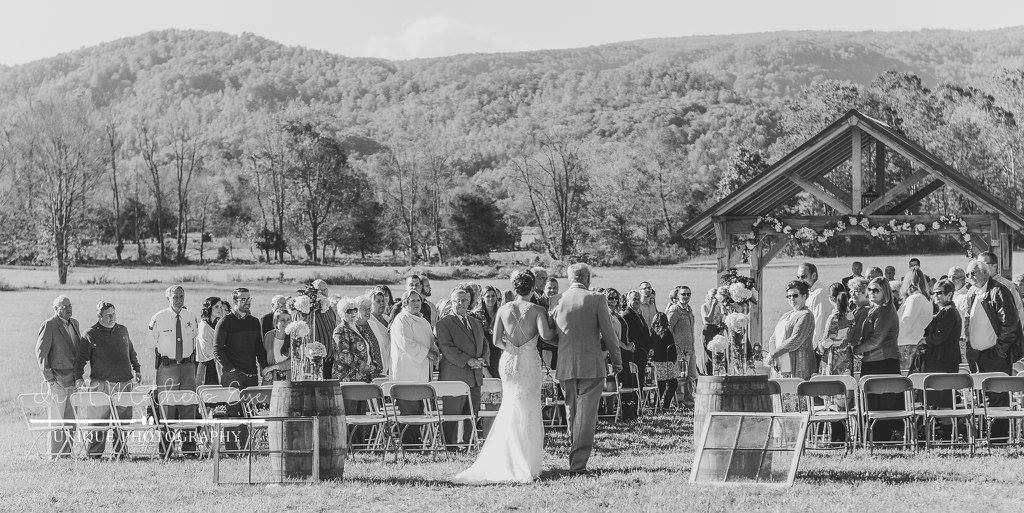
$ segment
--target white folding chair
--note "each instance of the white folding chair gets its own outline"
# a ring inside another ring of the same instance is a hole
[[[361,402],[366,403],[366,412],[361,414],[345,414],[346,424],[349,428],[349,439],[350,455],[357,451],[375,452],[380,450],[383,462],[388,450],[393,447],[394,439],[389,417],[385,414],[383,407],[384,394],[380,386],[370,383],[341,383],[341,389],[343,400]],[[356,427],[368,428],[370,430],[364,443],[355,443]]]
[[[787,396],[797,397],[798,387],[804,380],[800,378],[791,377],[789,378],[775,378],[769,379],[769,383],[775,383],[778,387],[778,401],[774,404],[776,412],[784,412],[788,409],[786,408],[787,400]],[[797,400],[796,407],[798,412],[801,406],[799,400]]]
[[[1024,425],[1024,409],[1021,404],[1024,393],[1024,376],[988,376],[982,383],[981,400],[987,450],[991,455],[991,428],[994,421],[1001,420],[1006,420],[1009,425],[1007,444],[1011,446],[1018,445],[1022,442],[1020,431]],[[1009,395],[1009,406],[990,406],[988,398],[989,393],[1005,393]]]
[[[135,453],[134,448],[144,448],[140,455],[150,458],[159,457],[159,442],[160,432],[155,414],[155,405],[151,393],[144,391],[133,390],[129,392],[116,392],[110,396],[110,402],[115,421],[116,429],[120,432],[124,447],[124,458],[132,458]]]
[[[83,456],[88,456],[88,448],[93,438],[113,430],[114,426],[109,395],[103,392],[89,391],[85,392],[76,392],[70,395],[70,403],[75,416],[76,427],[75,431],[76,441],[75,446],[79,447]],[[112,452],[108,456],[105,452],[100,455],[112,460],[117,455]]]
[[[200,409],[200,399],[196,392],[189,390],[160,390],[157,396],[157,401],[160,413],[160,422],[169,434],[169,438],[164,458],[167,462],[177,446],[178,453],[184,455],[182,435],[185,431],[195,431],[193,435],[197,437],[195,454],[200,457],[204,454],[200,447],[206,446],[208,441],[207,430],[209,423],[199,420],[169,419],[168,408],[186,406],[191,406]]]
[[[644,378],[644,382],[641,386],[641,392],[643,400],[642,405],[651,413],[660,413],[661,399],[660,391],[658,387],[658,378],[655,367],[649,362],[646,367]]]
[[[397,430],[396,439],[403,461],[406,461],[404,434],[410,427],[419,429],[421,433],[421,442],[418,450],[431,452],[432,459],[436,459],[436,453],[445,450],[441,420],[441,412],[438,406],[437,395],[433,387],[426,383],[402,382],[385,382],[380,386],[386,398],[390,398],[392,406],[390,412],[392,416],[392,422]],[[401,411],[401,404],[397,401],[412,402],[419,402],[423,408],[423,413],[410,413]]]
[[[849,410],[854,417],[856,432],[853,442],[858,445],[862,442],[863,435],[862,402],[860,384],[857,378],[848,374],[840,374],[838,375],[815,375],[810,378],[810,381],[828,380],[831,381],[841,381],[847,388]]]
[[[810,380],[800,383],[797,387],[797,395],[805,399],[806,408],[809,413],[809,424],[815,428],[809,441],[812,449],[834,449],[843,448],[848,453],[853,451],[854,416],[849,409],[848,390],[844,382],[839,380]],[[842,423],[845,428],[845,436],[841,447],[836,447],[832,439],[832,425],[837,422]],[[815,404],[816,400],[821,402],[821,405]]]
[[[550,369],[544,368],[542,372],[541,394],[542,398],[542,418],[544,427],[554,429],[563,429],[568,428],[567,419],[567,411],[564,393],[558,381],[554,376]]]
[[[875,375],[862,377],[862,396],[864,400],[864,420],[865,443],[869,448],[869,452],[873,452],[875,445],[899,445],[905,447],[909,446],[916,451],[916,429],[914,429],[914,422],[916,415],[911,398],[907,397],[913,390],[913,383],[906,377],[898,375]],[[879,421],[902,421],[904,429],[903,439],[899,442],[893,441],[875,441],[873,435],[873,427]],[[904,394],[904,408],[900,410],[873,410],[869,404],[870,395],[881,394]]]
[[[28,446],[24,456],[26,460],[40,451],[39,456],[53,457],[57,455],[51,452],[50,439],[62,432],[66,440],[71,439],[71,425],[65,423],[64,419],[51,419],[49,413],[56,405],[53,397],[49,392],[19,394],[17,398],[26,429],[29,433],[33,433],[32,441]]]
[[[442,411],[441,416],[442,422],[457,422],[459,427],[458,432],[461,440],[464,429],[468,423],[470,431],[468,443],[454,443],[445,439],[446,445],[464,448],[468,450],[479,448],[478,418],[471,398],[469,385],[462,381],[434,381],[429,384],[434,388],[436,396],[442,402],[447,398],[464,398],[468,407],[469,413],[446,413]]]
[[[600,398],[598,419],[610,419],[614,421],[620,421],[622,412],[622,399],[620,396],[620,385],[618,376],[614,371],[611,365],[608,365],[607,372]],[[616,406],[612,414],[600,413],[609,411],[608,400],[614,400]]]
[[[973,388],[972,379],[967,375],[956,373],[930,373],[925,376],[921,387],[922,395],[921,409],[925,433],[925,450],[930,449],[932,445],[947,445],[951,447],[964,444],[957,442],[959,420],[963,418],[967,427],[968,445],[973,456],[975,449],[975,410],[972,404],[959,408],[955,397],[957,392],[971,395]],[[948,420],[951,424],[951,432],[949,441],[935,441],[935,429],[939,420]],[[931,408],[928,400],[929,392],[934,397],[947,393],[951,399],[951,407],[945,408]]]

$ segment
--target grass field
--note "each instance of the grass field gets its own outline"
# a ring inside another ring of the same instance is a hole
[[[95,320],[93,305],[105,298],[117,304],[120,322],[128,326],[142,360],[144,380],[153,380],[152,346],[143,329],[151,314],[164,307],[163,288],[178,275],[211,272],[209,281],[186,283],[186,304],[195,309],[208,294],[225,296],[239,283],[212,279],[233,271],[221,269],[104,270],[128,285],[87,285],[73,278],[75,284],[59,288],[45,283],[53,270],[0,269],[0,277],[24,289],[0,293],[3,331],[0,348],[8,356],[2,365],[4,384],[0,389],[0,485],[1,510],[36,510],[85,511],[101,509],[180,510],[278,510],[312,511],[353,507],[384,511],[421,510],[569,510],[733,511],[756,510],[799,511],[844,510],[1017,510],[1024,496],[1024,466],[1019,458],[1000,449],[993,456],[969,457],[957,454],[818,456],[805,456],[794,488],[781,490],[753,486],[733,487],[690,486],[686,482],[692,458],[692,418],[668,413],[643,426],[602,424],[589,476],[565,476],[567,439],[563,433],[548,434],[546,472],[541,481],[523,486],[454,487],[446,480],[473,460],[464,454],[437,463],[424,458],[400,465],[364,459],[349,464],[345,481],[312,487],[212,486],[210,462],[128,463],[22,461],[20,457],[29,440],[13,404],[17,394],[41,388],[33,348],[40,323],[51,314],[51,299],[60,292],[70,295],[83,328]],[[598,270],[593,285],[629,290],[643,280],[652,281],[662,305],[672,285],[687,284],[695,288],[696,302],[715,280],[711,263],[668,267]],[[784,308],[781,287],[793,274],[794,261],[780,260],[766,270],[767,324],[772,324]],[[292,292],[295,284],[249,283],[256,301],[253,309],[262,313],[272,294]],[[850,259],[816,260],[826,284],[848,274]],[[924,257],[924,269],[929,275],[940,276],[952,265],[964,265],[962,256]],[[897,256],[882,262],[863,259],[868,266],[891,264],[905,270],[907,258]],[[434,281],[434,299],[446,296],[456,282]],[[351,295],[363,292],[366,287],[333,287],[331,291]],[[286,268],[287,273],[309,273],[311,268]],[[506,280],[481,280],[506,289]],[[274,267],[250,272],[280,273]],[[159,283],[137,283],[155,278]]]

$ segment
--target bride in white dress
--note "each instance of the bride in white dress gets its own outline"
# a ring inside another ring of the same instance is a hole
[[[496,314],[493,344],[503,350],[499,365],[499,372],[502,384],[502,400],[490,431],[476,460],[472,466],[455,476],[453,482],[468,484],[510,483],[514,482],[527,483],[537,478],[541,472],[544,438],[541,407],[541,362],[537,345],[538,338],[552,339],[555,335],[548,323],[548,316],[544,308],[528,301],[534,288],[535,276],[529,271],[521,271],[511,276],[512,285],[519,297],[501,307]]]

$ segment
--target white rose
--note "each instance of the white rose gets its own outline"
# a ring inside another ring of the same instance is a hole
[[[932,224],[932,228],[936,230],[940,229],[941,226],[939,222],[933,222]]]

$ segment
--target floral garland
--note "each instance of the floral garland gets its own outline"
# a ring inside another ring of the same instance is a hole
[[[968,258],[974,258],[967,222],[960,217],[943,215],[929,224],[921,223],[899,222],[893,218],[885,225],[872,225],[868,217],[861,214],[841,216],[836,220],[829,223],[820,231],[807,227],[796,229],[773,216],[760,216],[752,223],[750,238],[745,242],[744,261],[748,259],[748,253],[756,248],[755,240],[758,233],[764,230],[771,230],[778,234],[786,235],[795,241],[799,240],[816,241],[823,244],[848,228],[860,227],[874,237],[882,237],[894,234],[909,233],[920,235],[929,230],[939,230],[945,228],[957,228],[961,234],[959,238]]]

